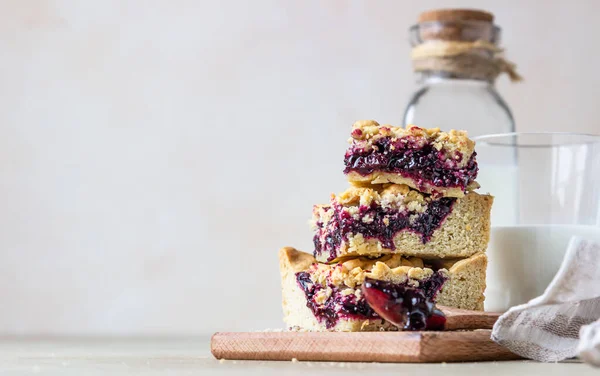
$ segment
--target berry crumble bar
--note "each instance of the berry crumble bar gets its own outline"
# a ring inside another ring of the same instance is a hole
[[[428,258],[467,257],[486,250],[490,229],[490,214],[493,197],[472,192],[461,198],[431,196],[412,189],[406,185],[390,184],[367,187],[351,187],[339,195],[333,195],[329,205],[314,205],[311,223],[314,231],[314,255],[319,262],[331,262],[341,257],[366,255],[372,257],[390,253]]]
[[[350,146],[345,155],[344,161],[345,167],[344,172],[351,183],[357,185],[389,183],[405,184],[424,193],[448,197],[462,197],[467,191],[479,187],[475,181],[478,170],[474,148],[474,142],[468,138],[466,132],[453,130],[446,133],[437,128],[426,129],[411,125],[404,128],[378,124],[374,120],[356,121],[351,132]]]
[[[361,285],[366,281],[386,284],[390,287],[410,287],[410,291],[417,291],[419,295],[442,305],[464,309],[483,310],[485,279],[487,260],[485,254],[480,253],[465,259],[443,260],[425,260],[414,257],[402,257],[398,255],[388,255],[375,259],[363,257],[346,259],[332,265],[317,262],[313,256],[290,247],[281,248],[279,255],[282,284],[284,319],[288,327],[293,330],[324,331],[365,331],[398,330],[398,328],[379,317],[367,303],[362,295]]]

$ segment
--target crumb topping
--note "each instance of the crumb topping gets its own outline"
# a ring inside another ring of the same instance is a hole
[[[433,201],[432,197],[410,188],[404,184],[385,184],[383,185],[373,185],[369,187],[351,186],[345,191],[337,195],[332,195],[332,202],[336,202],[344,207],[353,208],[362,206],[369,207],[374,204],[383,208],[393,208],[402,211],[407,211],[421,213],[426,210],[428,202]],[[356,209],[349,209],[349,213],[352,215]]]
[[[425,267],[422,259],[415,257],[403,257],[397,254],[389,254],[376,259],[372,259],[365,257],[361,257],[342,260],[336,264],[331,264],[315,263],[311,265],[309,272],[313,283],[318,283],[323,286],[328,286],[332,285],[338,287],[354,289],[363,283],[365,278],[369,278],[388,281],[395,283],[403,283],[407,282],[412,285],[418,287],[419,280],[423,280],[431,277],[434,272],[431,268]],[[321,291],[317,299],[325,301],[331,294],[330,287]],[[350,290],[346,294],[360,294],[356,291]],[[437,272],[446,273],[446,269],[441,269]]]

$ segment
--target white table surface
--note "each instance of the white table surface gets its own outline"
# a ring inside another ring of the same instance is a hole
[[[498,375],[599,375],[600,371],[585,364],[572,361],[568,362],[548,364],[526,361],[436,364],[409,364],[298,362],[228,361],[218,361],[211,356],[208,337],[185,339],[106,339],[102,338],[60,339],[33,339],[5,338],[0,340],[0,374],[13,375],[166,375],[315,375],[344,375],[344,376],[373,374],[380,375],[441,375],[483,375],[487,376]]]

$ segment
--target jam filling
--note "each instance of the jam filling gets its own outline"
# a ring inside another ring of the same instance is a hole
[[[338,288],[332,285],[328,286],[332,289],[332,294],[325,302],[320,304],[316,302],[315,295],[325,287],[319,284],[313,283],[310,278],[310,274],[306,272],[296,273],[296,278],[299,285],[304,292],[307,300],[307,306],[313,313],[319,322],[325,322],[326,328],[329,329],[333,328],[341,317],[363,319],[380,318],[367,303],[364,299],[359,299],[353,294],[343,296]]]
[[[409,231],[419,234],[423,243],[427,243],[433,234],[441,225],[445,219],[451,212],[456,199],[445,197],[430,202],[424,213],[416,213],[408,211],[401,211],[391,208],[384,208],[375,204],[368,206],[361,206],[358,213],[359,219],[354,218],[339,204],[334,202],[329,210],[334,210],[333,218],[325,225],[317,221],[317,230],[313,239],[315,256],[325,253],[329,255],[327,261],[331,261],[335,259],[342,241],[348,239],[349,234],[362,234],[365,239],[372,238],[378,239],[385,248],[395,250],[394,237],[399,231]],[[370,218],[366,222],[364,218]]]
[[[341,318],[347,318],[360,320],[371,319],[382,319],[369,304],[362,295],[359,299],[355,294],[343,295],[340,289],[329,283],[332,292],[325,302],[318,303],[315,298],[318,292],[326,287],[312,281],[308,272],[297,272],[296,277],[297,283],[306,296],[307,305],[319,322],[324,322],[327,329],[333,328]],[[428,317],[432,316],[434,299],[446,280],[446,276],[436,272],[430,278],[420,281],[418,288],[408,286],[407,283],[399,284],[375,280],[366,280],[365,283],[370,283],[372,287],[376,287],[396,302],[401,298],[403,306],[407,309],[408,317],[407,323],[403,328],[407,330],[419,330],[425,328],[420,322],[426,322]]]
[[[422,147],[414,148],[410,143],[406,143],[399,140],[393,141],[389,138],[383,138],[374,143],[372,148],[366,151],[362,148],[354,147],[347,151],[344,160],[345,168],[343,173],[356,172],[364,176],[376,171],[380,171],[397,174],[415,181],[421,191],[427,184],[439,187],[459,187],[464,191],[470,182],[474,181],[477,176],[478,166],[475,157],[477,153],[473,153],[465,167],[457,168],[456,161],[449,159],[441,152],[434,148],[431,144],[427,144]],[[455,155],[459,161],[463,158],[458,151]]]

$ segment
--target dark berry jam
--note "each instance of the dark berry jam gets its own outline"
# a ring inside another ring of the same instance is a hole
[[[433,234],[441,225],[445,219],[451,212],[456,199],[445,197],[430,202],[424,212],[419,214],[411,222],[410,217],[416,213],[408,211],[401,211],[391,208],[383,208],[375,204],[368,207],[362,205],[359,209],[359,219],[354,218],[340,205],[334,202],[332,206],[334,213],[333,217],[324,228],[322,223],[318,222],[316,233],[313,238],[315,257],[324,253],[328,255],[328,261],[335,259],[338,253],[339,247],[343,240],[347,240],[348,234],[361,234],[366,238],[377,238],[385,248],[395,250],[394,237],[399,231],[409,231],[419,234],[423,243],[427,243]],[[365,217],[372,219],[367,222],[363,221]]]
[[[429,144],[419,148],[411,148],[411,143],[404,143],[399,140],[393,142],[388,138],[383,138],[374,144],[374,147],[367,151],[361,148],[353,147],[347,151],[344,160],[345,168],[343,173],[356,172],[364,176],[377,171],[399,174],[404,177],[413,179],[419,185],[418,189],[423,190],[425,183],[438,187],[459,187],[464,191],[469,183],[475,180],[478,170],[476,159],[476,153],[473,153],[465,167],[456,168],[456,161],[449,159],[442,153]],[[456,157],[460,160],[463,156],[456,152]]]
[[[442,312],[435,308],[434,300],[446,279],[439,273],[435,273],[431,278],[425,281],[421,281],[418,288],[402,284],[395,284],[390,282],[370,279],[366,279],[362,287],[363,293],[368,304],[382,317],[404,330],[442,330],[446,319]]]
[[[308,272],[298,272],[296,278],[299,286],[306,296],[307,305],[319,322],[324,322],[327,329],[333,328],[340,318],[352,318],[361,320],[368,319],[380,319],[379,309],[386,309],[383,305],[387,304],[388,311],[399,314],[405,315],[406,325],[402,326],[405,330],[420,330],[425,328],[433,330],[439,325],[440,317],[434,316],[435,310],[433,303],[437,294],[441,289],[446,279],[441,273],[435,273],[429,278],[420,282],[418,288],[411,287],[404,284],[395,284],[388,282],[367,279],[363,288],[364,293],[365,287],[382,292],[379,305],[365,299],[365,293],[358,299],[355,294],[343,295],[339,289],[333,285],[328,286],[333,290],[330,296],[324,303],[318,303],[315,299],[315,295],[325,287],[312,281]],[[432,318],[429,323],[428,318]]]
[[[313,313],[320,322],[325,322],[326,328],[330,329],[335,326],[340,317],[352,317],[361,319],[380,318],[367,303],[364,299],[359,299],[353,294],[343,296],[338,288],[332,285],[328,286],[333,290],[331,296],[322,304],[317,303],[315,299],[316,294],[325,287],[319,284],[313,283],[310,278],[310,274],[306,272],[300,272],[295,275],[300,288],[304,291],[307,301],[307,306]]]

